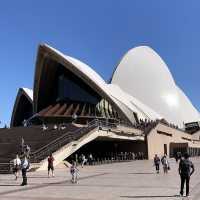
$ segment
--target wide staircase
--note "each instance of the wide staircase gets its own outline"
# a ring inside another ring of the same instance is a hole
[[[72,124],[73,123],[66,124],[64,129],[54,129],[54,127],[49,125],[47,130],[43,130],[41,126],[22,127],[18,127],[7,129],[1,129],[0,132],[0,173],[5,173],[9,172],[10,168],[10,162],[14,159],[17,154],[21,152],[21,142],[23,137],[24,142],[31,147],[31,153],[30,158],[32,163],[38,163],[47,157],[49,154],[54,152],[63,146],[72,141],[78,139],[91,130],[98,126],[95,124],[97,123],[91,122],[92,123],[85,127],[78,127]]]
[[[57,151],[63,147],[71,142],[77,141],[85,135],[97,129],[100,130],[110,131],[120,136],[135,137],[139,136],[143,137],[145,131],[132,126],[127,126],[123,124],[115,123],[111,123],[105,120],[94,119],[86,125],[80,125],[69,123],[64,125],[64,129],[60,127],[55,129],[54,125],[47,125],[48,129],[43,131],[41,124],[40,126],[18,127],[7,129],[0,129],[0,173],[9,173],[12,165],[11,162],[15,157],[15,156],[21,152],[21,143],[23,138],[25,144],[29,145],[31,148],[30,158],[30,162],[36,166],[39,166],[40,163],[47,158],[49,154]]]

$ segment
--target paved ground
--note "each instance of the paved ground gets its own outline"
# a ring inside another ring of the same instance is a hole
[[[78,184],[70,184],[70,178],[69,169],[65,168],[60,168],[56,170],[56,177],[52,178],[47,178],[46,172],[41,172],[29,173],[29,185],[24,187],[20,186],[21,178],[17,181],[15,181],[13,175],[0,175],[0,200],[22,200],[32,200],[101,200],[107,199],[118,200],[116,199],[125,200],[131,199],[148,200],[152,199],[157,200],[170,200],[183,199],[177,196],[179,192],[179,177],[177,173],[177,164],[173,161],[171,161],[171,169],[169,175],[157,174],[156,175],[151,161],[134,161],[132,162],[110,164],[80,168],[80,176]],[[200,200],[200,159],[196,159],[194,160],[196,171],[191,180],[191,195],[190,199],[195,200]]]

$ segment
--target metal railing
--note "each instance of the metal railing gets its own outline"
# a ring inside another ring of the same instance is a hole
[[[39,162],[49,155],[62,147],[72,141],[78,140],[79,139],[84,135],[90,131],[96,128],[100,129],[105,128],[106,130],[117,129],[117,128],[119,124],[118,122],[110,122],[107,120],[103,120],[95,119],[88,123],[87,127],[82,127],[74,131],[68,132],[65,134],[46,145],[34,152],[33,152],[30,154],[31,162],[37,163]]]
[[[0,163],[0,172],[3,173],[8,173],[12,172],[12,166],[13,166],[12,162],[8,162],[10,163]]]
[[[39,149],[34,152],[33,151],[30,155],[31,161],[32,162],[36,163],[39,162],[49,155],[49,154],[54,152],[65,145],[70,142],[78,139],[84,135],[88,132],[98,127],[98,125],[97,120],[94,120],[89,123],[88,123],[87,127],[82,127],[74,131],[67,132],[67,133],[58,138],[54,140],[48,144]]]

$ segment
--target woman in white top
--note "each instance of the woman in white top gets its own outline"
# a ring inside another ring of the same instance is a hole
[[[167,174],[169,169],[170,169],[169,162],[167,158],[167,157],[166,153],[162,158],[161,160],[163,167],[164,174]]]
[[[84,165],[87,161],[87,159],[86,159],[84,154],[81,155],[82,165],[81,163],[82,169]]]
[[[15,176],[15,180],[17,180],[19,175],[19,172],[21,168],[21,161],[18,155],[16,155],[16,157],[13,162],[13,171]]]

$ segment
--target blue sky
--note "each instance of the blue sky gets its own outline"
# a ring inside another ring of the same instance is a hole
[[[130,48],[141,45],[148,45],[158,52],[168,65],[177,83],[191,100],[196,108],[200,109],[199,77],[200,71],[200,27],[199,23],[200,15],[200,1],[196,0],[191,1],[185,0],[170,0],[166,1],[158,0],[75,0],[28,0],[24,0],[14,1],[9,0],[0,2],[0,89],[1,93],[0,100],[0,119],[3,123],[9,123],[16,94],[19,87],[33,87],[34,70],[35,66],[37,47],[39,43],[47,43],[67,54],[77,58],[85,62],[95,69],[104,79],[109,80],[113,70],[121,58]]]

